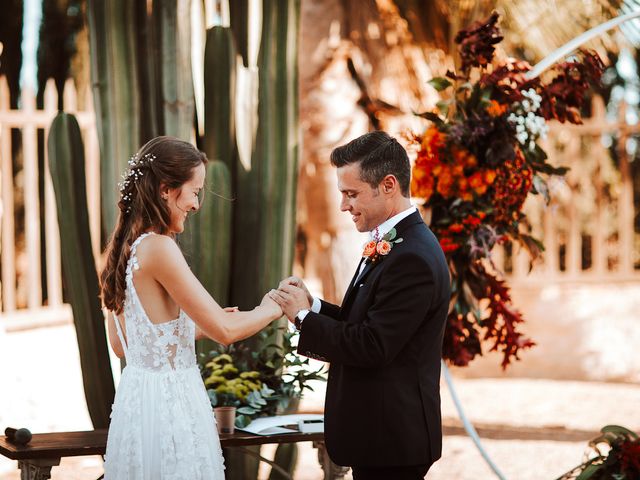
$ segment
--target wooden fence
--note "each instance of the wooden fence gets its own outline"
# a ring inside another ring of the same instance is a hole
[[[44,94],[44,109],[36,109],[36,98],[34,93],[28,90],[21,92],[21,109],[13,110],[9,108],[9,91],[5,76],[0,78],[0,214],[1,220],[0,253],[1,260],[0,319],[7,325],[18,325],[28,320],[31,324],[52,319],[69,319],[71,314],[68,305],[63,305],[58,223],[54,193],[49,170],[46,145],[50,125],[57,112],[57,94],[53,80],[47,84]],[[100,236],[100,204],[99,151],[95,126],[95,120],[90,95],[85,103],[89,108],[78,112],[76,93],[72,81],[67,81],[64,91],[64,101],[65,111],[76,115],[82,132],[85,148],[89,216],[94,253],[98,259]],[[43,159],[38,158],[37,136],[39,130],[44,131],[45,145]],[[12,145],[12,129],[20,132],[18,145]],[[24,222],[24,229],[16,229],[16,219]],[[44,192],[41,192],[39,175],[43,175]],[[46,284],[47,296],[43,298],[42,284]],[[45,264],[46,278],[43,278],[41,264]],[[41,159],[45,168],[38,168]],[[41,241],[44,237],[44,249]]]
[[[640,281],[640,234],[634,232],[634,196],[631,164],[633,157],[627,148],[627,140],[640,133],[640,124],[629,125],[625,120],[625,108],[620,109],[618,118],[613,121],[607,119],[604,103],[599,96],[592,103],[592,116],[579,125],[552,123],[544,147],[552,164],[566,166],[571,168],[563,182],[553,178],[550,183],[551,202],[547,206],[541,196],[530,196],[525,206],[534,236],[544,241],[545,251],[540,262],[531,271],[527,255],[523,251],[507,252],[497,248],[494,254],[497,267],[507,274],[513,284],[626,281]],[[613,147],[616,153],[618,165],[614,165],[610,151]]]
[[[633,180],[630,165],[632,158],[625,147],[627,139],[640,133],[640,125],[626,125],[623,110],[618,121],[607,121],[603,102],[596,98],[592,116],[582,125],[553,125],[545,147],[553,163],[572,167],[564,182],[551,182],[553,200],[547,207],[540,197],[528,200],[526,207],[534,235],[544,240],[546,248],[542,263],[530,273],[527,258],[520,252],[494,251],[495,263],[515,284],[577,282],[640,281],[640,271],[633,267],[640,264],[640,236],[634,232]],[[0,328],[22,328],[20,325],[68,321],[72,314],[62,298],[60,250],[56,207],[45,148],[42,173],[38,166],[37,131],[42,130],[46,139],[49,127],[56,113],[57,96],[53,82],[48,83],[44,95],[44,109],[37,111],[34,93],[22,91],[22,109],[10,110],[8,87],[4,77],[0,77],[0,213],[1,221],[0,252],[1,259]],[[99,152],[91,97],[87,98],[85,111],[78,111],[75,90],[70,80],[64,90],[65,111],[76,114],[83,135],[86,158],[88,204],[94,255],[99,260],[100,208]],[[607,143],[615,137],[617,141],[618,167],[613,166]],[[20,130],[21,146],[11,144],[11,129]],[[44,174],[44,203],[40,204],[39,176]],[[24,219],[24,229],[16,229],[16,218]],[[45,279],[41,267],[41,252],[44,252]],[[42,284],[46,284],[47,296],[43,299]],[[16,163],[18,171],[12,171]]]

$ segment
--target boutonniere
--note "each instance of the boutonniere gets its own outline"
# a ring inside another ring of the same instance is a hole
[[[378,241],[374,240],[369,241],[365,246],[362,256],[366,259],[367,262],[375,263],[385,256],[389,254],[394,244],[400,243],[404,240],[401,238],[396,238],[397,234],[396,229],[392,229]]]

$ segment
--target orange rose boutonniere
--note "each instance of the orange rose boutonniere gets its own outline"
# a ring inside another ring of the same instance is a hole
[[[373,255],[376,251],[377,243],[373,240],[371,241],[370,241],[365,245],[363,253],[363,257],[369,257]]]
[[[373,240],[368,242],[365,246],[362,256],[366,259],[367,262],[375,263],[383,257],[389,254],[394,244],[403,242],[403,238],[396,238],[397,233],[395,229],[392,229],[378,241]]]

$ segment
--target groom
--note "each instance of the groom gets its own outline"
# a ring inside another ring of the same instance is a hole
[[[331,155],[331,164],[337,168],[338,186],[342,196],[341,210],[350,213],[359,232],[370,232],[371,238],[340,306],[314,299],[300,279],[293,277],[283,280],[273,297],[300,332],[298,352],[303,355],[328,361],[330,366],[325,405],[325,439],[327,450],[334,463],[352,467],[354,480],[383,479],[387,480],[422,479],[430,467],[441,455],[441,427],[439,382],[443,335],[450,297],[450,278],[445,258],[437,240],[410,202],[410,164],[405,149],[394,139],[380,130],[364,135],[334,150]]]

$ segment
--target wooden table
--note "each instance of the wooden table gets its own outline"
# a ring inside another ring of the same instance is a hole
[[[106,447],[107,433],[106,429],[90,431],[49,433],[34,434],[32,440],[25,446],[16,445],[8,441],[5,436],[0,436],[0,454],[13,460],[17,460],[22,480],[46,480],[51,478],[51,471],[52,467],[59,465],[62,457],[94,455],[104,455]],[[221,447],[243,447],[267,444],[293,443],[311,441],[318,450],[318,460],[324,472],[324,480],[342,479],[349,469],[333,464],[329,458],[324,445],[324,433],[295,433],[271,435],[255,435],[237,430],[234,434],[220,434]]]

